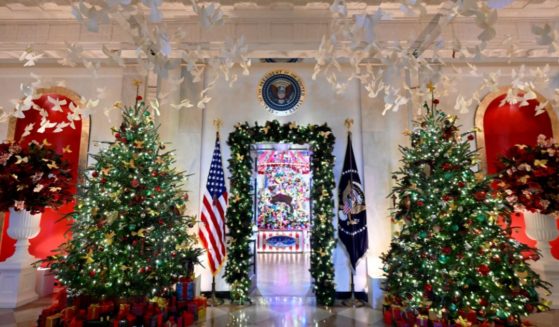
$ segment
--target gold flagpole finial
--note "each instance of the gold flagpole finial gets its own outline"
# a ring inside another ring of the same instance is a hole
[[[353,126],[354,121],[353,119],[347,118],[344,123],[346,127],[348,130],[348,132],[351,132],[352,124]]]
[[[214,127],[216,128],[216,131],[219,135],[219,131],[222,125],[223,125],[223,121],[220,119],[214,119],[213,122]]]
[[[134,79],[136,80],[132,80],[134,81],[132,82],[135,87],[138,87],[142,85],[143,83],[143,81],[139,79]]]

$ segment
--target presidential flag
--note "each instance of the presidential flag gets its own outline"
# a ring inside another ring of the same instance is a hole
[[[208,261],[211,271],[214,276],[218,273],[224,262],[226,257],[225,242],[225,215],[227,206],[228,198],[225,182],[220,147],[219,134],[217,134],[214,150],[209,173],[203,198],[201,217],[201,222],[199,230],[199,236],[202,243],[208,254]]]
[[[358,172],[352,147],[351,137],[351,133],[348,133],[346,152],[338,190],[338,208],[338,230],[339,238],[346,249],[354,272],[358,261],[365,253],[368,247],[368,235],[366,221],[366,212],[365,197]]]

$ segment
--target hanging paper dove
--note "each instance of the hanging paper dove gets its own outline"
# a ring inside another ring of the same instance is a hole
[[[331,12],[342,17],[347,17],[348,13],[347,5],[346,4],[345,0],[334,0],[332,4],[331,4],[329,8]]]

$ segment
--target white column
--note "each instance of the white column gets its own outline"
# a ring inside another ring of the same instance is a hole
[[[39,295],[35,292],[36,278],[36,271],[30,264],[38,259],[30,255],[28,251],[29,245],[29,239],[37,236],[40,230],[40,222],[41,214],[32,215],[27,211],[16,211],[10,208],[9,226],[7,232],[8,236],[16,240],[16,248],[15,253],[4,262],[0,263],[0,308],[14,308],[33,301],[37,299]]]

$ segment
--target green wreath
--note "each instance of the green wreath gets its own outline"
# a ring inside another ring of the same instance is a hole
[[[251,126],[247,123],[236,125],[227,142],[231,150],[231,157],[229,161],[230,179],[231,183],[229,205],[226,216],[226,223],[229,230],[228,253],[228,262],[225,269],[225,279],[231,286],[231,296],[234,303],[243,304],[247,302],[250,285],[249,273],[250,269],[250,257],[249,240],[253,233],[252,224],[253,207],[251,181],[253,161],[250,155],[251,145],[262,142],[285,142],[297,144],[309,144],[313,153],[311,163],[313,182],[311,188],[313,218],[311,233],[311,266],[310,271],[313,282],[313,288],[317,304],[330,306],[334,304],[335,293],[334,270],[332,255],[335,245],[333,221],[334,215],[333,191],[335,187],[333,168],[334,164],[333,150],[335,139],[330,128],[325,124],[320,126],[316,125],[299,126],[294,123],[282,124],[275,120],[262,125]]]

